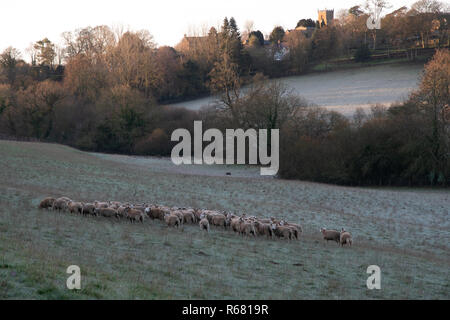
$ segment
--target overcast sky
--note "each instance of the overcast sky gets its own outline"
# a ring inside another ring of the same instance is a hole
[[[158,45],[169,45],[173,46],[178,43],[185,34],[194,29],[205,25],[210,26],[219,26],[225,16],[234,16],[240,29],[244,27],[246,21],[250,20],[254,22],[254,28],[260,30],[265,34],[270,32],[276,24],[288,28],[294,28],[298,20],[304,18],[310,18],[317,19],[317,9],[335,9],[335,14],[341,9],[364,3],[365,0],[316,0],[312,1],[304,0],[220,0],[159,0],[155,1],[145,0],[16,0],[10,1],[0,0],[0,51],[11,45],[21,50],[26,59],[24,50],[30,43],[46,37],[56,43],[61,43],[61,33],[83,27],[101,25],[122,25],[133,30],[146,29],[150,31]],[[391,11],[404,5],[410,6],[415,0],[389,0],[392,6]]]

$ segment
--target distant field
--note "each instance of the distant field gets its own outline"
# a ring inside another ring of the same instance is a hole
[[[355,188],[260,177],[256,168],[238,167],[174,167],[167,159],[145,158],[86,153],[62,145],[6,141],[0,141],[0,298],[61,299],[303,299],[450,299],[450,192],[446,190],[418,189],[381,189]],[[146,221],[143,225],[36,209],[41,198],[48,195],[68,197],[85,201],[114,200],[221,209],[250,215],[284,217],[289,221],[302,223],[304,231],[300,241],[248,239],[222,229],[212,228],[210,234],[202,233],[196,225],[184,226],[181,230],[169,229],[159,221]],[[340,248],[334,243],[324,243],[319,232],[321,226],[332,228],[344,227],[353,233],[353,248]],[[74,291],[66,290],[66,267],[74,264],[80,266],[82,275],[82,290]],[[381,290],[366,289],[367,266],[374,264],[381,267]],[[232,176],[225,176],[225,171],[232,171]]]
[[[322,107],[350,115],[358,108],[369,109],[373,104],[378,104],[388,106],[393,103],[402,101],[408,98],[410,92],[417,88],[419,81],[420,75],[423,69],[423,64],[400,63],[398,64],[393,63],[389,64],[373,65],[364,67],[338,70],[329,72],[322,72],[282,78],[277,79],[286,84],[296,94],[302,96],[310,102]],[[214,97],[207,97],[198,99],[174,104],[174,106],[186,107],[188,109],[197,110],[206,105],[213,103],[215,99]]]

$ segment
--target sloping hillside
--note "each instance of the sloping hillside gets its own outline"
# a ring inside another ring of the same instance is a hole
[[[397,299],[410,298],[450,298],[450,218],[450,192],[444,190],[382,189],[352,188],[260,177],[254,174],[255,168],[173,167],[169,160],[85,153],[62,145],[6,141],[0,141],[0,298],[169,298],[229,299],[376,298]],[[142,225],[96,217],[87,217],[36,209],[40,199],[48,195],[68,197],[84,201],[115,200],[139,203],[144,201],[174,206],[189,206],[224,210],[252,215],[281,217],[302,224],[304,232],[299,241],[268,240],[261,238],[245,238],[227,230],[213,228],[209,234],[200,231],[199,226],[187,225],[180,229],[168,229],[162,222],[148,220]],[[332,228],[344,227],[353,232],[353,248],[340,248],[334,243],[324,243],[319,232],[321,226]],[[82,275],[82,291],[66,290],[66,267],[74,264],[80,266]],[[382,290],[366,289],[367,265],[379,265],[382,272]],[[224,176],[224,171],[233,171],[231,176]]]

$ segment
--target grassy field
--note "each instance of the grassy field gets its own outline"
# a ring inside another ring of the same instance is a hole
[[[6,141],[0,141],[0,299],[119,299],[359,299],[450,299],[450,194],[449,190],[382,189],[354,188],[259,177],[257,168],[235,167],[173,167],[167,159],[144,158],[86,153],[61,145]],[[87,217],[36,209],[40,199],[48,195],[63,196],[85,201],[110,200],[141,202],[145,201],[169,205],[201,207],[247,213],[251,215],[284,217],[289,221],[302,223],[304,231],[300,241],[246,239],[230,231],[215,228],[208,234],[200,232],[198,226],[187,225],[180,229],[169,229],[159,220],[132,225],[126,222],[94,217]],[[334,243],[324,243],[319,232],[321,226],[332,228],[344,227],[353,233],[353,248],[340,248]],[[74,264],[80,266],[82,275],[82,290],[66,290],[66,267]],[[381,267],[381,290],[366,289],[367,267],[373,264]],[[231,171],[233,176],[225,176],[225,171]]]

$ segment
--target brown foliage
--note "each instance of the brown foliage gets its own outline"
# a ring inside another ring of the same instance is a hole
[[[152,133],[136,142],[134,149],[137,154],[146,155],[165,155],[170,154],[170,144],[168,143],[170,139],[166,133],[162,129],[158,128],[152,131]]]

